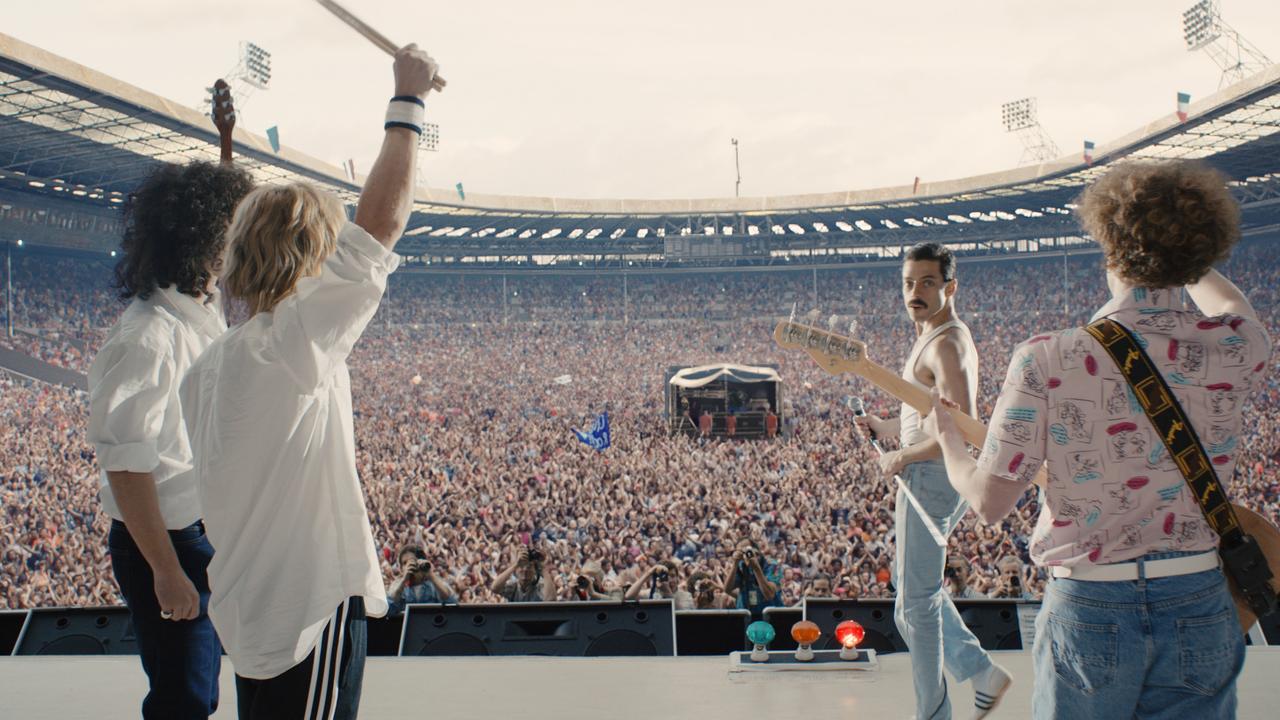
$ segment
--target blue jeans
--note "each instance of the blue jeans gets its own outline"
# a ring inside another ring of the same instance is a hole
[[[960,683],[990,667],[991,659],[964,623],[944,586],[945,548],[938,545],[905,495],[899,490],[896,502],[895,622],[910,651],[917,712],[919,720],[945,719],[952,717],[943,667]],[[907,465],[901,473],[903,481],[931,517],[931,521],[945,535],[949,534],[965,513],[968,507],[951,486],[941,462],[922,462]]]
[[[1245,660],[1245,643],[1223,573],[1216,569],[1192,574],[1133,581],[1092,582],[1061,578],[1050,581],[1036,624],[1034,655],[1036,679],[1033,697],[1034,718],[1119,718],[1216,720],[1236,717],[1236,680]],[[1146,554],[1143,561],[1188,555],[1184,552]]]
[[[180,564],[200,594],[200,616],[194,620],[177,622],[161,619],[152,570],[123,523],[113,520],[108,541],[114,576],[129,608],[137,639],[142,666],[149,679],[150,689],[142,704],[142,716],[147,719],[205,719],[217,709],[222,648],[207,612],[210,593],[206,570],[214,553],[201,522],[169,533]]]

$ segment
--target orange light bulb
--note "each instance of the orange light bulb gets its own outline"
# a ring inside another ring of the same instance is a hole
[[[791,633],[792,637],[799,645],[811,645],[819,639],[821,635],[821,630],[816,624],[811,621],[803,620],[792,626]]]

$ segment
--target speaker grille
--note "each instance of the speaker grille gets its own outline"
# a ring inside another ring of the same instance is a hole
[[[657,656],[657,649],[653,641],[644,635],[630,630],[614,630],[605,633],[591,642],[587,647],[584,655],[588,657],[642,656]]]

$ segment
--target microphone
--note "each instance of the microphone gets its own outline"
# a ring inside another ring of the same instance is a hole
[[[866,416],[864,401],[860,396],[852,396],[846,398],[846,404],[852,412],[855,417],[861,417]],[[866,430],[873,443],[877,442],[876,435],[869,426]]]

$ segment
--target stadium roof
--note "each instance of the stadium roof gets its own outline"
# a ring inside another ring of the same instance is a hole
[[[468,193],[465,203],[451,190],[419,188],[409,231],[398,249],[419,262],[434,261],[437,268],[553,263],[698,265],[790,262],[846,262],[860,257],[896,254],[896,248],[926,240],[961,242],[976,250],[1015,251],[1082,242],[1070,210],[1072,199],[1110,163],[1127,158],[1197,158],[1215,165],[1229,176],[1245,209],[1246,227],[1280,223],[1280,67],[1276,66],[1194,103],[1185,122],[1170,113],[1114,141],[1097,145],[1091,165],[1075,155],[1037,165],[955,180],[867,190],[770,197],[667,200],[541,198]],[[160,162],[217,159],[216,131],[201,113],[0,33],[0,190],[43,193],[101,208],[116,205]],[[237,159],[262,183],[303,179],[323,185],[351,202],[360,189],[338,168],[287,147],[274,153],[265,138],[236,128]]]

